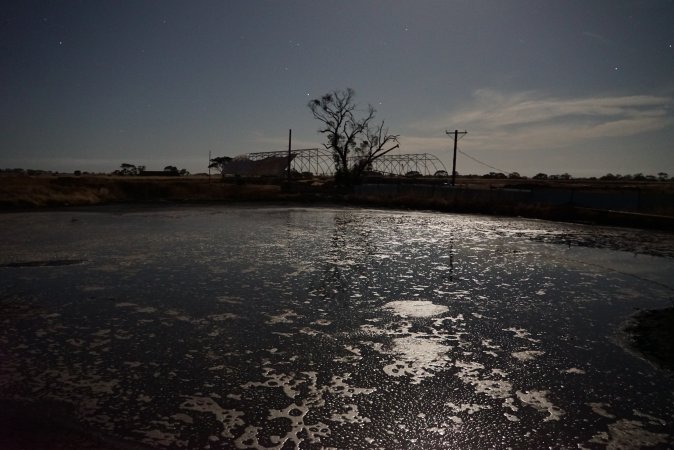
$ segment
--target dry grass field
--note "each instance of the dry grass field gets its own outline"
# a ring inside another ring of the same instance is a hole
[[[331,179],[307,179],[295,181],[289,186],[278,180],[228,178],[223,181],[217,176],[154,177],[91,175],[5,175],[0,175],[0,208],[5,209],[135,203],[270,202],[286,201],[305,202],[331,202],[389,207],[488,214],[666,229],[674,229],[674,189],[674,183],[653,181],[629,182],[591,180],[548,180],[457,178],[456,188],[462,192],[448,195],[448,178],[399,178],[377,177],[364,182],[385,186],[399,186],[397,194],[372,192],[355,194],[335,187]],[[589,208],[577,203],[552,204],[544,201],[513,200],[504,194],[508,191],[545,191],[553,195],[569,195],[570,191],[644,198],[643,206],[637,210],[595,206]],[[658,198],[656,202],[646,205],[647,198]],[[429,187],[433,189],[433,195],[427,195]]]
[[[31,176],[6,176],[0,176],[0,207],[11,208],[57,206],[81,206],[111,203],[160,202],[196,202],[244,199],[252,201],[276,199],[281,190],[279,185],[261,184],[225,184],[215,177],[211,179],[202,176],[178,177],[82,176],[53,176],[49,175]]]

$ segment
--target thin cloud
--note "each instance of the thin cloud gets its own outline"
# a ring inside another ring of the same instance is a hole
[[[671,110],[672,97],[646,95],[567,98],[547,97],[532,91],[512,93],[503,93],[487,89],[475,91],[472,104],[461,110],[440,118],[413,125],[411,136],[431,131],[436,133],[449,123],[469,131],[470,137],[463,145],[476,149],[524,150],[560,148],[589,142],[596,139],[627,137],[660,130],[673,125]],[[410,136],[412,142],[419,140]]]

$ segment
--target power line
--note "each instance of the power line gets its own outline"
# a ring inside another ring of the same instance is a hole
[[[502,173],[509,175],[513,173],[497,168],[482,161],[460,150],[457,151],[472,160],[480,164],[495,170]]]

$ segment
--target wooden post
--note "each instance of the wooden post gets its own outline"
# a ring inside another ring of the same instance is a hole
[[[293,130],[289,129],[288,151],[287,170],[287,180],[288,184],[290,183],[291,179],[291,159],[292,161],[291,150],[292,131]]]
[[[468,133],[466,131],[460,132],[456,130],[452,133],[446,131],[447,136],[448,135],[453,134],[454,136],[453,162],[452,169],[452,184],[453,188],[455,186],[456,170],[457,145],[458,139],[459,134],[464,135]]]
[[[455,186],[456,170],[456,162],[457,150],[458,134],[458,130],[454,130],[454,144],[453,155],[452,176],[452,184],[453,188]]]

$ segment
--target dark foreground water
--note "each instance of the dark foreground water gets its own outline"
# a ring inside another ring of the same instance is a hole
[[[348,209],[296,209],[228,207],[152,208],[0,214],[0,399],[66,405],[74,420],[88,428],[135,443],[162,448],[626,448],[674,447],[674,379],[621,347],[620,326],[636,309],[670,306],[674,295],[674,246],[671,235],[478,216]]]

